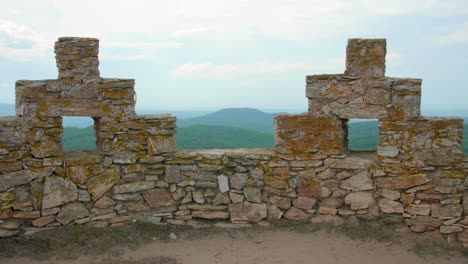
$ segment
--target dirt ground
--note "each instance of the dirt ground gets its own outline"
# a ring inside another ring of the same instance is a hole
[[[46,258],[36,259],[32,256],[23,257],[19,254],[8,258],[0,259],[0,263],[6,264],[35,263],[78,264],[192,264],[221,263],[225,264],[244,263],[267,263],[271,264],[290,263],[335,263],[357,264],[366,263],[409,263],[413,264],[440,263],[468,263],[468,258],[464,257],[457,251],[448,251],[433,247],[404,243],[395,237],[388,239],[384,236],[371,238],[367,235],[358,239],[335,232],[331,232],[322,229],[311,232],[300,230],[231,230],[227,229],[205,235],[193,235],[191,231],[181,230],[171,230],[170,238],[162,240],[155,237],[152,241],[141,244],[135,247],[118,244],[90,254],[84,246],[82,253],[76,258],[64,259],[64,255],[55,255],[53,250]]]

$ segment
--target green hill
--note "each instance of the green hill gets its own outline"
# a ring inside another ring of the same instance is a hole
[[[265,133],[239,128],[218,126],[198,125],[194,125],[189,127],[182,127],[177,130],[176,137],[177,147],[181,149],[216,149],[239,148],[270,148],[274,146],[274,141],[273,134]]]
[[[178,127],[182,128],[194,125],[208,125],[228,127],[235,127],[267,133],[273,133],[273,123],[274,113],[266,113],[256,109],[250,108],[227,108],[199,117],[178,120],[177,123]]]
[[[378,143],[378,121],[365,121],[361,122],[348,122],[349,127],[348,132],[348,149],[353,150],[359,151],[370,150],[376,150]]]
[[[92,126],[85,128],[65,127],[62,140],[63,149],[66,151],[79,150],[94,150],[96,147],[96,139],[94,133],[94,128],[95,127]]]

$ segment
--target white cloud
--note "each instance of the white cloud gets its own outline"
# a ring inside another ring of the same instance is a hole
[[[203,63],[187,63],[180,66],[170,72],[171,77],[191,77],[214,78],[233,78],[242,76],[262,74],[275,74],[296,71],[308,72],[312,69],[316,68],[307,63],[276,62],[259,62],[261,63],[241,64],[225,64]]]
[[[210,33],[210,31],[214,31],[212,29],[203,27],[197,27],[199,28],[195,28],[179,29],[172,33],[172,36],[177,37],[188,37],[200,35],[204,35]]]
[[[51,48],[53,42],[49,39],[41,34],[32,30],[26,26],[18,24],[12,21],[4,20],[0,20],[0,57],[18,60],[28,60],[37,57],[44,57]]]
[[[436,37],[435,40],[436,43],[449,45],[454,44],[468,44],[468,22],[465,22],[461,28],[454,30],[450,32],[445,35]]]
[[[180,48],[183,44],[176,42],[124,42],[112,41],[100,40],[100,48],[103,52],[100,56],[102,59],[120,61],[129,61],[148,60],[153,59],[157,52],[162,49]],[[114,51],[118,50],[118,52]]]
[[[401,64],[402,62],[402,58],[401,54],[397,53],[387,53],[386,58],[386,62],[387,68],[389,65],[393,66],[397,66]]]

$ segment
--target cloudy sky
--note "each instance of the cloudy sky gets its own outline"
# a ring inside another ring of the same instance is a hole
[[[0,0],[0,103],[14,103],[14,84],[17,79],[55,79],[57,75],[52,45],[59,36],[95,37],[100,39],[101,77],[136,78],[137,109],[198,110],[211,110],[228,107],[254,107],[266,110],[306,110],[304,75],[327,73],[342,73],[344,69],[345,47],[348,38],[387,38],[387,76],[423,78],[423,109],[468,109],[468,0],[283,0],[230,1],[208,0],[188,1],[100,0]]]

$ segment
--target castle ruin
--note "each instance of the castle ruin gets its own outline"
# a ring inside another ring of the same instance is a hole
[[[176,117],[169,115],[136,115],[134,80],[100,78],[98,57],[99,43],[98,39],[66,37],[55,42],[58,80],[16,81],[16,117],[0,117],[0,237],[14,236],[30,229],[77,224],[99,227],[124,225],[135,219],[181,225],[188,224],[197,219],[226,220],[235,223],[248,223],[271,219],[284,219],[317,223],[342,223],[360,221],[379,221],[385,224],[405,224],[414,232],[437,231],[450,241],[458,240],[468,248],[468,196],[467,187],[468,159],[462,151],[463,120],[459,118],[432,118],[420,116],[421,79],[385,77],[386,40],[382,39],[349,39],[347,47],[345,74],[306,76],[306,95],[309,100],[309,112],[296,115],[276,115],[275,120],[275,149],[177,150],[174,138]],[[96,138],[96,151],[74,152],[63,151],[61,141],[63,131],[62,116],[87,116],[93,118]],[[348,122],[350,118],[379,119],[379,144],[376,152],[350,152],[347,146]]]

